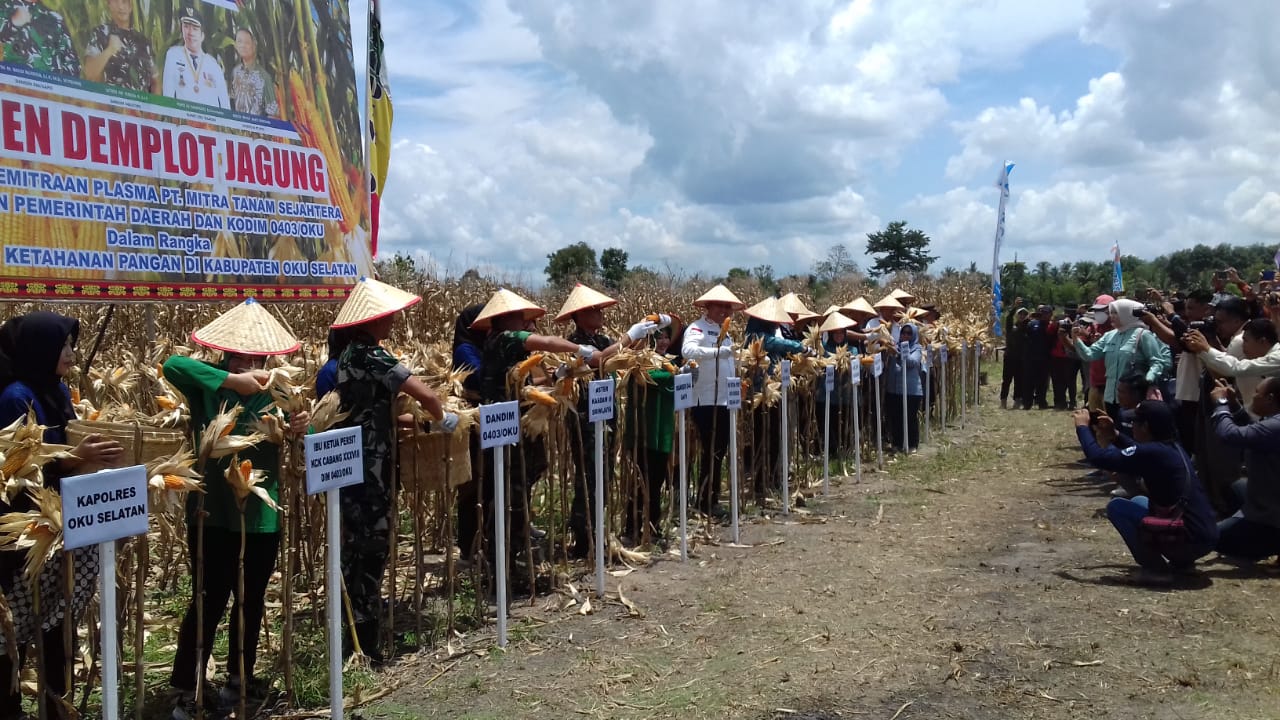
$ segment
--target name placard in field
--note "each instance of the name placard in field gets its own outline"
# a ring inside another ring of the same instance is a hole
[[[362,427],[351,427],[332,430],[307,436],[305,440],[306,482],[308,494],[315,494],[362,482],[364,478]]]
[[[513,445],[519,441],[520,435],[519,405],[518,400],[479,406],[479,411],[482,449],[488,449],[500,446]]]
[[[79,548],[143,534],[148,531],[148,510],[147,477],[145,467],[139,465],[124,468],[105,470],[95,473],[65,478],[62,482],[62,513],[64,529],[64,544],[67,549]]]
[[[610,378],[602,380],[590,381],[589,386],[589,422],[607,421],[614,418],[615,379]]]
[[[685,373],[677,373],[673,379],[674,391],[674,411],[679,411],[686,410],[693,406],[693,378],[691,374]]]
[[[726,406],[731,410],[740,410],[742,406],[742,387],[741,380],[735,376],[724,380],[725,384],[725,388]]]

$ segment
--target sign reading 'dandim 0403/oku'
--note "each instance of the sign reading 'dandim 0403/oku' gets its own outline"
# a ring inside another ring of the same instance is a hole
[[[520,424],[519,401],[510,401],[479,406],[479,418],[481,447],[484,449],[517,444],[520,438]]]
[[[74,549],[144,534],[148,531],[148,510],[147,477],[145,467],[140,465],[65,478],[61,481],[61,488],[64,547]]]
[[[0,297],[52,297],[121,300],[258,298],[270,300],[341,297],[360,276],[370,274],[368,179],[362,159],[364,142],[351,40],[349,0],[154,0],[111,4],[100,0],[60,0],[56,2],[0,2],[0,246]]]
[[[363,482],[364,478],[362,427],[348,427],[305,436],[304,443],[306,470],[307,494],[315,494]]]

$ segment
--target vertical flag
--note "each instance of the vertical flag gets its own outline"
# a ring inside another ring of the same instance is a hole
[[[997,183],[1000,189],[1000,198],[998,206],[997,223],[994,242],[992,274],[992,297],[994,318],[993,329],[994,335],[998,337],[1002,335],[1002,293],[1000,273],[1000,253],[1005,231],[1005,221],[1006,207],[1010,192],[1009,183],[1009,175],[1014,167],[1014,163],[1006,162]]]
[[[1113,256],[1113,265],[1112,294],[1117,295],[1124,292],[1124,285],[1122,273],[1120,252],[1117,240],[1112,248]]]
[[[380,201],[388,171],[393,113],[386,70],[384,48],[381,26],[379,0],[370,0],[368,37],[369,49],[367,94],[367,105],[369,129],[367,153],[370,176],[370,192],[369,203],[371,227],[370,253],[376,257],[380,215]]]
[[[1280,268],[1280,248],[1278,248],[1273,258],[1274,263],[1279,270]]]

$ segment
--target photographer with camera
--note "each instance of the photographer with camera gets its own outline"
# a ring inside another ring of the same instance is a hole
[[[1107,309],[1113,328],[1091,345],[1086,345],[1083,341],[1085,334],[1079,327],[1074,330],[1076,352],[1082,361],[1103,361],[1105,369],[1104,401],[1108,414],[1113,418],[1118,417],[1117,382],[1121,377],[1134,373],[1142,374],[1152,386],[1160,382],[1172,365],[1169,349],[1143,325],[1139,313],[1144,307],[1134,300],[1122,299],[1111,303]]]
[[[1234,378],[1242,397],[1251,397],[1266,376],[1280,375],[1280,345],[1275,324],[1269,319],[1256,318],[1244,323],[1241,333],[1241,348],[1244,358],[1237,358],[1219,349],[1211,347],[1203,334],[1196,330],[1189,331],[1183,338],[1184,345],[1191,351],[1195,353],[1208,369],[1221,376]]]
[[[1141,477],[1148,495],[1111,499],[1106,508],[1108,518],[1121,536],[1141,570],[1140,581],[1165,584],[1173,580],[1172,573],[1184,574],[1193,571],[1195,561],[1213,550],[1218,540],[1218,528],[1213,513],[1188,456],[1176,441],[1176,429],[1172,411],[1164,402],[1148,400],[1140,403],[1134,412],[1132,437],[1118,433],[1114,422],[1107,416],[1092,416],[1089,410],[1078,410],[1073,416],[1080,446],[1090,463],[1099,469]]]
[[[1150,299],[1159,304],[1165,312],[1143,314],[1142,320],[1176,355],[1173,399],[1177,401],[1177,415],[1179,436],[1189,454],[1196,455],[1201,387],[1202,365],[1196,352],[1190,351],[1184,346],[1182,338],[1191,330],[1212,327],[1211,315],[1214,308],[1210,305],[1213,296],[1208,290],[1200,289],[1188,293],[1182,302],[1182,313],[1175,312],[1174,304],[1164,302],[1164,297],[1157,291],[1153,289],[1148,291]]]
[[[1233,483],[1232,490],[1241,510],[1219,523],[1218,553],[1254,563],[1280,553],[1280,378],[1272,377],[1262,381],[1251,398],[1249,408],[1241,407],[1236,392],[1226,383],[1220,380],[1210,394],[1215,408],[1211,417],[1215,433],[1224,443],[1244,449],[1246,461],[1246,478]]]

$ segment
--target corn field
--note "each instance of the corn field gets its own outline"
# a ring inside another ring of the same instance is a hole
[[[402,430],[397,460],[400,484],[393,509],[393,547],[385,580],[384,647],[394,652],[441,646],[488,623],[488,574],[459,558],[455,547],[460,495],[473,495],[483,471],[473,466],[466,433],[475,413],[461,397],[461,373],[450,364],[453,325],[460,309],[486,301],[497,287],[480,279],[444,280],[421,275],[386,279],[424,298],[404,313],[386,346],[465,418],[461,437]],[[185,400],[166,383],[157,366],[173,353],[213,360],[211,353],[189,341],[190,333],[229,308],[231,304],[12,304],[4,306],[3,319],[39,308],[79,318],[78,368],[68,377],[82,418],[134,426],[140,440],[144,431],[189,431]],[[121,544],[117,571],[122,639],[122,690],[128,713],[148,718],[166,687],[173,640],[190,589],[183,498],[200,487],[200,475],[190,470],[199,447],[191,441],[147,458],[147,442],[134,442],[131,461],[147,465],[150,479],[150,533]],[[268,597],[259,673],[273,682],[271,702],[249,714],[267,716],[324,704],[325,516],[323,498],[304,494],[301,443],[283,440],[281,458],[282,543]],[[822,480],[822,400],[824,367],[834,364],[845,389],[851,372],[863,376],[861,403],[832,405],[832,474],[850,471],[854,454],[874,463],[876,419],[868,361],[843,351],[827,357],[794,356],[789,396],[791,491],[809,495]],[[557,587],[576,581],[592,569],[567,559],[569,507],[577,470],[570,447],[580,424],[572,419],[583,384],[572,380],[543,388],[551,402],[527,394],[521,404],[523,433],[543,439],[548,470],[535,488],[530,509],[533,525],[547,531],[550,556],[528,559]],[[739,376],[761,380],[745,386],[738,435],[741,505],[745,513],[773,511],[780,503],[778,372],[756,346],[742,344],[744,317],[736,313],[729,334],[737,341]],[[941,384],[950,417],[960,414],[960,343],[989,345],[990,293],[972,282],[904,281],[901,287],[942,311],[942,321],[924,332],[929,344],[949,347],[951,362]],[[296,354],[274,360],[273,393],[279,407],[332,415],[314,396],[314,377],[326,358],[325,338],[337,304],[271,305],[272,312],[304,343]],[[688,323],[701,315],[691,303],[714,283],[706,280],[651,279],[626,284],[613,294],[621,302],[604,314],[614,333],[651,312],[673,313]],[[628,505],[646,491],[635,450],[611,441],[605,464],[613,469],[606,516],[610,563],[648,564],[666,551],[635,537],[648,551],[630,550],[618,542]],[[80,622],[73,690],[66,700],[86,717],[97,715],[95,688],[100,681],[97,610]],[[642,377],[655,360],[624,350],[590,377],[617,375],[618,437],[625,431],[625,407],[646,390]],[[831,298],[801,298],[816,310],[863,295],[874,302],[885,290],[850,284],[833,288]],[[61,536],[60,514],[50,499],[28,521],[44,523],[50,536]],[[691,545],[711,541],[717,532],[709,518],[691,517]],[[554,312],[564,300],[566,289],[524,294]],[[561,336],[569,331],[546,316],[538,332]],[[748,305],[762,299],[758,287],[733,288]],[[665,506],[663,527],[678,523],[673,492]],[[19,481],[16,463],[4,462],[6,489]],[[12,448],[20,428],[0,432],[0,448]],[[976,396],[976,370],[970,357],[967,391]],[[60,546],[60,538],[29,552],[50,554]],[[945,420],[936,401],[931,414],[934,428]],[[853,413],[860,417],[860,444],[854,441]],[[537,363],[553,369],[561,360],[548,355]],[[689,448],[690,478],[698,451]],[[530,581],[529,596],[547,591]]]

